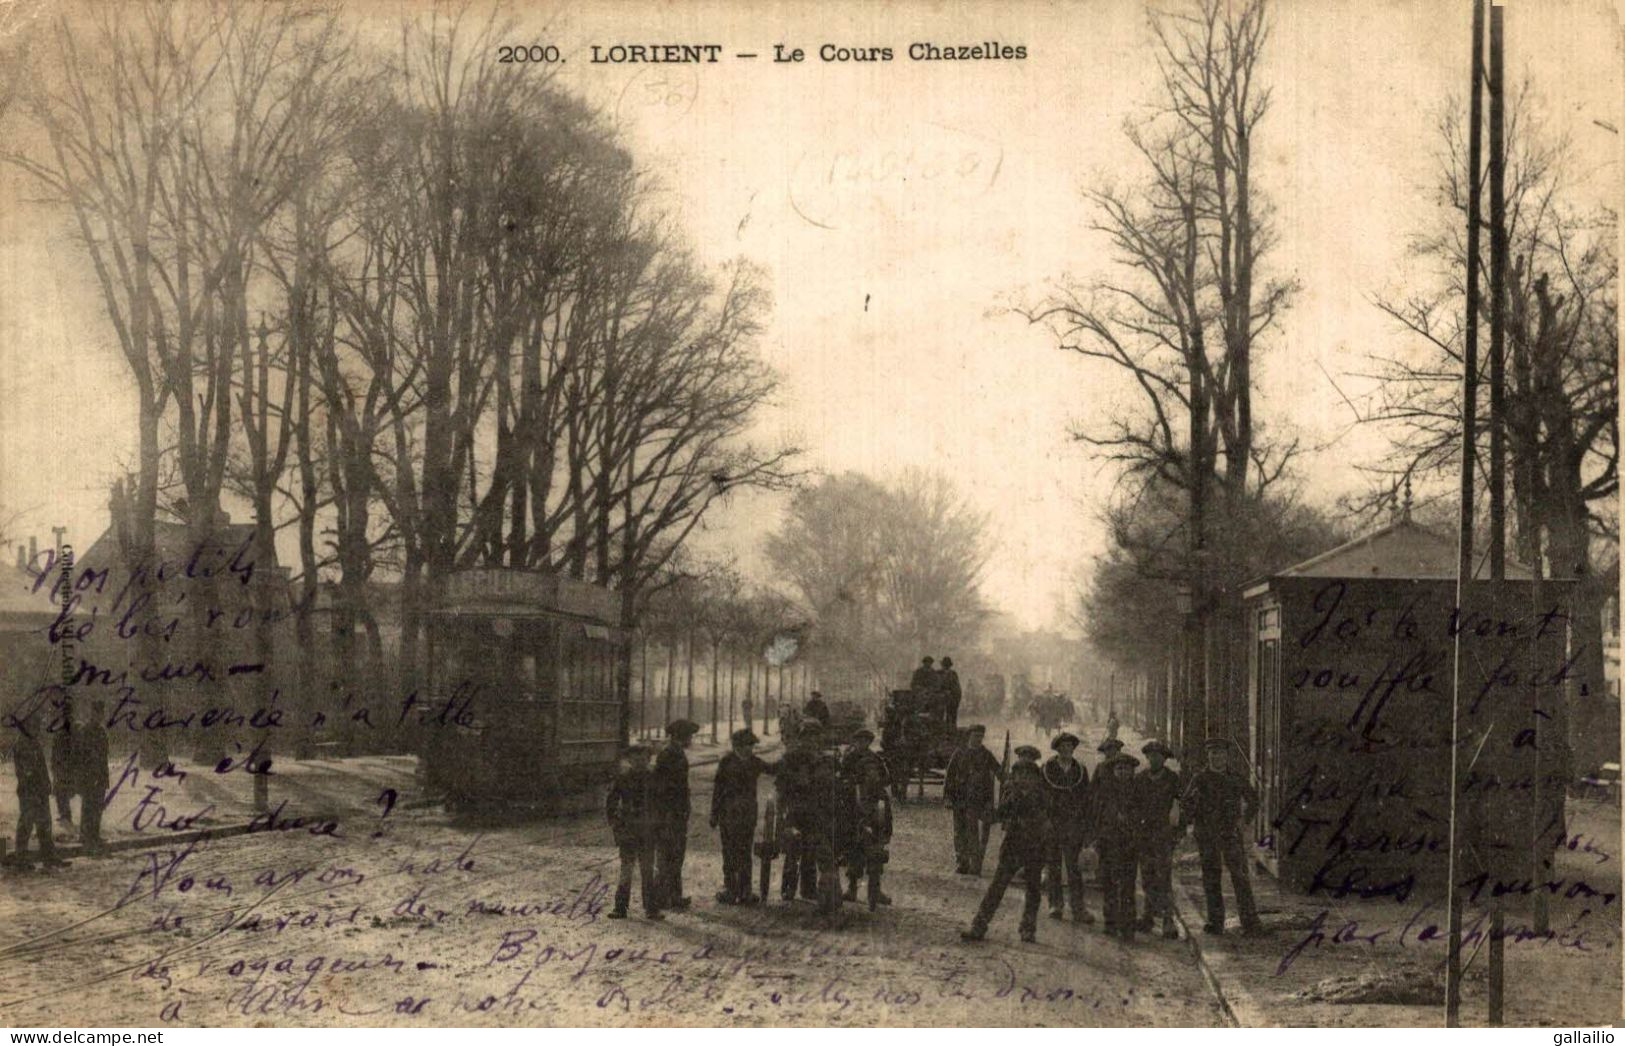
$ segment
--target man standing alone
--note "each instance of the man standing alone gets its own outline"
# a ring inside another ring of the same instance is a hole
[[[103,846],[100,830],[102,812],[109,786],[109,740],[105,725],[105,705],[99,700],[93,702],[83,721],[76,725],[72,756],[75,789],[80,796],[81,841],[86,853],[99,853]]]
[[[1257,805],[1257,794],[1248,782],[1229,768],[1231,742],[1224,738],[1209,738],[1205,745],[1207,767],[1193,775],[1181,800],[1181,832],[1187,823],[1192,827],[1200,854],[1202,876],[1208,917],[1203,931],[1213,936],[1225,933],[1225,909],[1222,888],[1223,870],[1229,870],[1244,933],[1258,936],[1265,932],[1256,910],[1250,883],[1247,849],[1241,824],[1252,821]]]

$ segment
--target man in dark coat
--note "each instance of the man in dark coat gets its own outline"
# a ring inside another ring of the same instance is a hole
[[[80,795],[81,841],[87,853],[99,852],[103,844],[100,832],[101,817],[110,782],[109,769],[109,740],[105,725],[105,704],[97,699],[81,723],[77,724],[72,752],[75,791]]]
[[[987,841],[982,826],[992,821],[1001,769],[999,762],[983,745],[985,727],[978,725],[968,728],[965,745],[952,756],[945,772],[944,799],[953,811],[954,842],[957,874],[980,875]]]
[[[802,829],[810,820],[810,808],[813,803],[813,770],[819,756],[822,731],[815,721],[804,721],[778,765],[776,783],[779,800],[780,839],[783,862],[781,877],[781,899],[788,903],[796,898],[798,890],[803,898],[814,901],[818,895],[818,876],[817,857],[810,839]]]
[[[50,771],[59,824],[70,827],[73,823],[71,800],[75,790],[72,748],[74,738],[73,705],[67,701],[64,713],[62,729],[53,735],[50,753]]]
[[[803,714],[807,719],[818,721],[823,727],[828,728],[830,721],[830,710],[819,691],[813,691],[809,699],[804,705]]]
[[[46,868],[58,867],[64,864],[57,857],[51,828],[50,807],[52,789],[46,754],[40,739],[43,732],[43,718],[36,707],[26,714],[16,728],[13,755],[19,803],[19,820],[16,832],[16,864],[20,869],[29,867],[27,848],[30,833],[37,838],[41,861]]]
[[[606,811],[620,859],[618,884],[609,918],[624,919],[627,915],[634,869],[639,872],[640,896],[647,917],[656,921],[665,918],[659,910],[654,875],[654,867],[658,827],[649,808],[649,750],[641,746],[632,746],[625,751],[622,767],[610,787],[606,802]]]
[[[1134,778],[1138,760],[1131,755],[1119,752],[1102,763],[1095,782],[1096,806],[1096,841],[1104,897],[1103,904],[1106,934],[1119,936],[1125,941],[1133,941],[1136,926],[1135,903],[1135,870],[1141,818]]]
[[[1051,747],[1056,753],[1041,768],[1049,803],[1052,828],[1049,838],[1046,865],[1047,887],[1051,919],[1064,919],[1064,901],[1069,895],[1075,922],[1092,924],[1093,918],[1086,905],[1080,859],[1090,828],[1090,796],[1088,771],[1074,755],[1080,739],[1068,732],[1062,732],[1052,740]]]
[[[657,755],[650,783],[651,814],[657,823],[656,885],[657,905],[662,910],[686,910],[693,902],[682,893],[682,866],[685,860],[688,825],[691,808],[686,751],[699,725],[685,719],[678,719],[667,726],[667,742]]]
[[[1141,818],[1139,867],[1146,904],[1137,929],[1151,933],[1159,914],[1162,920],[1162,936],[1167,939],[1177,939],[1178,935],[1172,915],[1171,865],[1174,842],[1173,809],[1182,792],[1180,775],[1165,764],[1172,752],[1162,741],[1152,738],[1141,746],[1149,765],[1136,776]]]
[[[891,903],[891,898],[883,892],[881,885],[892,828],[892,811],[887,786],[891,777],[884,759],[870,748],[876,736],[870,729],[861,728],[853,735],[852,744],[842,761],[841,772],[855,796],[858,807],[858,830],[849,837],[850,847],[846,860],[847,900],[857,901],[858,880],[867,877],[867,898],[871,910]]]
[[[917,699],[925,699],[935,692],[936,682],[936,672],[934,666],[934,658],[927,656],[922,659],[921,665],[914,670],[911,676],[910,687]]]
[[[1228,768],[1232,742],[1224,738],[1211,738],[1204,744],[1208,766],[1192,775],[1180,802],[1180,832],[1188,824],[1193,830],[1200,855],[1207,914],[1204,932],[1219,936],[1225,931],[1225,912],[1222,888],[1223,870],[1228,867],[1244,932],[1252,936],[1264,933],[1251,890],[1244,825],[1253,819],[1257,806],[1256,790],[1242,777]]]
[[[1036,939],[1037,914],[1041,903],[1042,875],[1049,824],[1048,805],[1037,760],[1040,754],[1036,748],[1024,745],[1015,750],[1020,761],[1010,769],[1008,792],[997,807],[996,818],[1006,826],[995,873],[969,929],[961,933],[962,939],[973,942],[983,939],[1008,887],[1018,873],[1023,876],[1026,892],[1020,927],[1021,940],[1029,943]]]
[[[956,729],[958,712],[962,699],[962,690],[960,680],[953,666],[952,657],[944,656],[941,662],[941,669],[937,676],[937,688],[942,707],[945,724],[950,731]]]
[[[718,761],[709,824],[719,830],[722,854],[724,886],[716,895],[717,903],[753,905],[762,900],[751,890],[752,868],[752,848],[757,820],[757,781],[762,774],[776,774],[778,764],[768,764],[753,753],[759,740],[749,728],[735,731],[731,736],[732,750]]]

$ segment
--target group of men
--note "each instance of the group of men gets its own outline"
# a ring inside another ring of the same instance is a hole
[[[752,862],[758,818],[757,783],[763,774],[775,777],[777,800],[776,837],[762,842],[770,857],[782,853],[781,896],[787,902],[799,897],[816,902],[823,913],[833,912],[843,900],[857,900],[859,881],[866,879],[869,908],[891,903],[880,887],[891,830],[888,767],[871,747],[875,734],[866,728],[855,732],[844,754],[838,757],[826,742],[824,723],[810,716],[802,722],[779,762],[767,763],[754,753],[759,740],[748,727],[731,734],[731,749],[717,764],[709,822],[720,834],[724,882],[715,899],[723,905],[756,905],[763,900],[752,888]],[[662,919],[664,911],[685,910],[693,905],[681,887],[691,807],[686,751],[699,727],[681,718],[668,725],[666,742],[650,764],[650,749],[631,745],[607,798],[607,814],[620,855],[620,875],[610,918],[627,918],[634,874],[640,875],[642,901],[647,918]],[[840,869],[844,865],[848,884],[843,895],[840,886]]]
[[[73,824],[72,798],[80,797],[80,839],[86,853],[97,853],[102,847],[100,821],[109,785],[109,744],[102,702],[95,702],[76,716],[71,705],[63,717],[61,728],[51,735],[49,758],[45,748],[46,731],[43,710],[37,705],[18,719],[13,751],[19,809],[13,868],[26,869],[33,865],[27,853],[30,836],[36,838],[40,863],[46,870],[66,864],[57,855],[51,822],[51,801],[55,800],[59,822],[70,829]]]
[[[962,687],[951,657],[944,655],[938,668],[932,656],[925,656],[910,677],[910,689],[916,698],[916,708],[941,715],[948,729],[957,729],[958,713],[962,698]]]
[[[1055,754],[1041,765],[1036,747],[1020,745],[1008,773],[984,746],[985,729],[974,725],[948,767],[944,794],[954,813],[954,839],[958,874],[980,875],[991,823],[1003,823],[1005,830],[994,875],[964,939],[982,940],[1011,882],[1020,874],[1027,889],[1019,933],[1024,941],[1036,940],[1037,914],[1047,892],[1051,919],[1063,920],[1068,900],[1076,923],[1093,923],[1084,895],[1081,850],[1092,840],[1097,852],[1106,933],[1127,941],[1161,923],[1163,937],[1178,938],[1172,911],[1171,869],[1174,845],[1187,829],[1192,830],[1200,853],[1207,912],[1205,933],[1223,934],[1225,926],[1221,873],[1229,868],[1244,933],[1263,933],[1250,888],[1244,827],[1256,811],[1256,793],[1247,781],[1228,767],[1231,742],[1215,737],[1206,743],[1207,765],[1185,780],[1165,763],[1173,754],[1166,744],[1153,738],[1140,747],[1148,765],[1143,770],[1117,737],[1108,737],[1097,747],[1102,757],[1093,780],[1075,755],[1080,739],[1065,731],[1050,742]],[[1135,886],[1138,874],[1146,900],[1137,915]]]

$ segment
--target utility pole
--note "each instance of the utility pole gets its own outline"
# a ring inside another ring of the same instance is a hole
[[[1490,146],[1489,163],[1491,242],[1491,329],[1489,514],[1490,518],[1490,572],[1497,603],[1505,581],[1505,374],[1506,275],[1508,246],[1505,225],[1505,163],[1503,49],[1503,7],[1498,4],[1490,8],[1490,51],[1489,64]],[[1504,997],[1504,903],[1492,894],[1488,951],[1488,1025],[1502,1025]],[[1492,722],[1490,729],[1499,738],[1499,724]]]
[[[1484,0],[1473,0],[1470,72],[1468,204],[1466,299],[1463,364],[1463,407],[1456,604],[1462,607],[1473,576],[1473,521],[1478,380],[1477,348],[1480,190],[1482,162],[1482,109]],[[1463,664],[1462,636],[1458,633],[1455,640],[1450,733],[1451,739],[1447,881],[1447,946],[1445,1016],[1446,1027],[1459,1027],[1463,898],[1457,884],[1462,845],[1459,820],[1461,675]]]

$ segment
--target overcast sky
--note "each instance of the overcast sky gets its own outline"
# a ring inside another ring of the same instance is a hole
[[[1098,273],[1107,263],[1079,189],[1137,175],[1120,126],[1152,92],[1149,40],[1140,1],[1072,4],[658,4],[574,5],[568,14],[528,17],[514,43],[556,43],[566,56],[561,81],[615,112],[642,163],[658,174],[702,255],[713,261],[744,255],[767,269],[776,300],[764,351],[785,378],[781,399],[762,421],[761,438],[806,446],[811,467],[887,475],[909,465],[946,470],[991,518],[997,543],[986,587],[997,606],[1035,627],[1054,620],[1076,567],[1103,549],[1095,517],[1113,478],[1066,437],[1069,424],[1117,411],[1129,402],[1113,374],[1062,352],[1000,305],[1038,296],[1047,280]],[[1280,238],[1269,272],[1296,276],[1305,290],[1258,364],[1259,416],[1272,426],[1296,426],[1324,449],[1302,464],[1310,495],[1327,501],[1360,485],[1350,465],[1381,452],[1379,434],[1359,428],[1331,379],[1359,403],[1364,356],[1395,344],[1368,297],[1405,279],[1404,236],[1432,217],[1426,191],[1437,168],[1435,122],[1448,94],[1464,92],[1469,3],[1299,0],[1279,3],[1263,72],[1274,91],[1273,110],[1254,141],[1255,183],[1273,201]],[[85,545],[104,529],[107,482],[134,445],[134,407],[124,366],[64,227],[28,204],[9,170],[0,191],[0,493],[0,503],[46,542],[55,523]],[[1594,197],[1618,200],[1619,135],[1621,94],[1619,17],[1610,3],[1523,2],[1507,10],[1508,81],[1534,80],[1550,131],[1570,136]],[[762,57],[700,66],[590,65],[590,44],[709,42]],[[701,539],[708,551],[733,550],[755,570],[758,538],[777,523],[779,503],[757,497],[732,504]],[[1025,61],[912,62],[905,51],[915,41],[1025,45]],[[820,63],[818,46],[891,46],[895,60],[877,65]],[[807,62],[785,66],[768,60],[775,42],[805,49]]]

